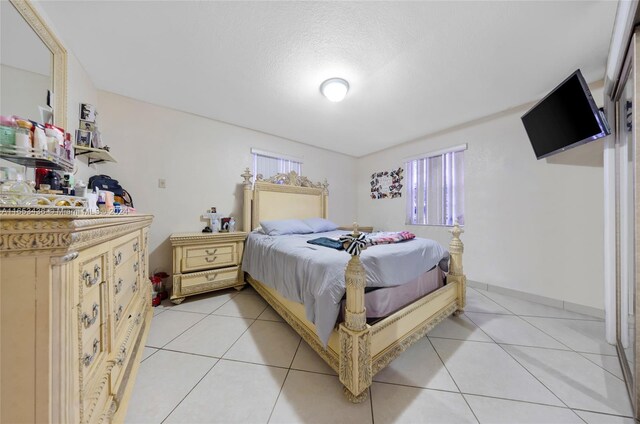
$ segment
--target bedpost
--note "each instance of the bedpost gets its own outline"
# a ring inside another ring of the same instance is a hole
[[[365,248],[363,240],[359,238],[360,234],[357,229],[357,224],[354,224],[354,233],[344,241],[347,252],[352,255],[345,272],[346,296],[345,321],[339,325],[340,352],[339,357],[339,378],[344,386],[344,392],[348,400],[354,403],[359,403],[367,399],[368,393],[367,389],[372,383],[371,339],[370,330],[366,322],[366,312],[364,300],[364,291],[366,283],[365,271],[359,256],[361,249]]]
[[[248,232],[252,231],[251,225],[252,207],[252,184],[251,179],[253,176],[248,168],[246,168],[243,174],[240,175],[244,178],[243,185],[243,191],[244,195],[243,206],[243,215],[242,219],[243,231]]]
[[[321,185],[323,190],[322,199],[323,199],[322,206],[322,210],[323,218],[328,219],[328,187],[329,185],[326,179],[325,179],[323,183]]]
[[[450,256],[449,271],[447,277],[447,282],[458,282],[458,310],[454,311],[454,315],[458,315],[462,313],[466,304],[466,277],[463,271],[462,257],[464,246],[460,238],[460,234],[464,232],[456,222],[451,230],[452,238],[449,247]]]

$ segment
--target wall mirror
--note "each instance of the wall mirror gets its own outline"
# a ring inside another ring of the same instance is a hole
[[[67,63],[66,50],[45,23],[29,1],[23,0],[0,1],[0,52],[0,88],[1,92],[0,115],[15,115],[41,122],[43,121],[39,107],[47,107],[47,91],[52,93],[50,104],[53,109],[53,123],[66,129],[66,116],[67,112],[66,99],[66,67]]]

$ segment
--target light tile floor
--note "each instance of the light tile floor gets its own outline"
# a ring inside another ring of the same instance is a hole
[[[177,307],[167,302],[154,310],[154,318],[126,418],[127,423],[456,423],[609,423],[632,424],[630,405],[614,348],[604,342],[604,322],[598,319],[507,296],[469,288],[466,314],[448,318],[374,377],[367,402],[357,405],[346,402],[337,376],[297,334],[249,287],[241,292],[230,290],[189,298]]]

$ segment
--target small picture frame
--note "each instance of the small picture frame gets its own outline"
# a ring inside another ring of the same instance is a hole
[[[230,222],[231,218],[229,217],[223,217],[225,218],[221,218],[221,227],[220,232],[229,232],[230,226]]]
[[[96,119],[96,110],[94,105],[81,103],[80,106],[80,120],[82,121],[86,121],[94,123]]]
[[[93,122],[81,120],[79,122],[79,129],[87,131],[93,132],[96,130],[96,126],[94,122]]]
[[[91,147],[92,132],[88,131],[79,129],[77,130],[76,131],[76,145],[78,146],[87,147]]]

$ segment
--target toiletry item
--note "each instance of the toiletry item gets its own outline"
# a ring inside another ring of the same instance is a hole
[[[79,197],[85,197],[87,194],[87,187],[85,183],[81,180],[78,180],[75,184],[74,188],[75,192],[75,195]]]
[[[47,138],[44,129],[41,125],[36,125],[34,129],[34,143],[33,141],[34,156],[41,156],[44,150],[47,150]]]
[[[110,191],[101,191],[101,195],[103,192],[105,195],[104,201],[106,209],[109,211],[113,211],[114,207],[114,193]]]
[[[4,146],[15,146],[15,134],[17,125],[13,117],[4,116],[0,116],[0,148]]]
[[[107,209],[105,205],[105,202],[102,201],[98,201],[97,206],[100,213],[106,213],[107,211]]]
[[[63,142],[64,152],[63,157],[68,160],[73,161],[75,156],[73,147],[73,143],[71,139],[71,135],[70,133],[66,133],[65,138]]]
[[[113,208],[114,213],[120,213],[122,212],[121,205],[119,202],[114,202],[113,204],[114,210]]]
[[[86,193],[87,203],[87,211],[90,213],[97,213],[99,210],[97,204],[98,197],[96,193],[92,192],[88,193]]]
[[[17,129],[16,127],[15,139],[16,151],[17,155],[26,157],[31,156],[32,142],[32,134],[31,130],[33,126],[29,121],[20,119],[16,119]]]

